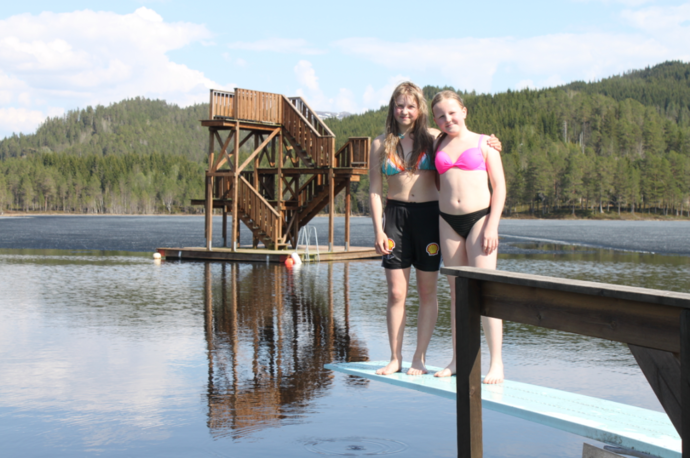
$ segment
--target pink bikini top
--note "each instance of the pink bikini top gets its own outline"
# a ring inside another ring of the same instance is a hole
[[[453,167],[468,171],[486,171],[486,164],[481,149],[481,145],[484,135],[480,135],[479,143],[477,147],[467,149],[461,153],[455,163],[453,163],[447,153],[443,151],[438,151],[435,158],[435,162],[436,168],[441,175]]]

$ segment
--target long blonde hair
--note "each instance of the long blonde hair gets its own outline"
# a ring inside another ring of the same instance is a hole
[[[432,100],[431,104],[431,108],[432,112],[434,107],[439,103],[444,100],[450,99],[457,101],[461,108],[466,108],[463,100],[460,95],[453,91],[448,90],[444,90],[436,94]],[[443,140],[448,135],[445,133],[441,133],[436,140],[433,150],[435,155],[438,148]]]
[[[428,107],[422,90],[412,82],[403,82],[396,87],[390,99],[388,114],[386,119],[384,148],[385,154],[381,155],[381,163],[395,154],[399,158],[399,162],[405,165],[406,170],[412,171],[416,170],[419,157],[424,152],[431,156],[433,155],[433,144],[434,140],[428,131],[429,124],[428,115]],[[409,96],[413,98],[417,105],[419,114],[412,131],[413,141],[413,149],[408,162],[405,160],[404,152],[400,144],[399,129],[394,116],[396,101],[401,95]],[[433,156],[429,158],[433,161]]]

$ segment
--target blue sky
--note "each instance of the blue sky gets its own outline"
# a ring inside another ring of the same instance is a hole
[[[593,80],[673,59],[690,62],[690,1],[598,0],[460,2],[380,1],[316,2],[232,1],[204,3],[173,1],[64,1],[58,2],[31,1],[0,5],[0,139],[15,132],[30,133],[48,116],[59,116],[70,110],[140,96],[164,99],[184,106],[208,100],[208,88],[229,89],[236,87],[303,96],[317,110],[360,112],[386,104],[394,85],[407,78],[421,85],[448,85],[482,93],[552,86],[576,80]]]

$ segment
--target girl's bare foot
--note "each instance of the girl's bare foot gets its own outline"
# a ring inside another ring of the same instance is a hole
[[[407,372],[407,375],[423,375],[428,373],[428,371],[425,366],[424,362],[420,359],[418,359],[414,358],[412,362],[411,366]]]
[[[500,363],[492,363],[489,371],[485,377],[483,381],[484,384],[498,384],[504,382],[504,375],[503,366],[502,362]]]
[[[388,365],[384,367],[377,370],[376,373],[378,375],[389,375],[401,371],[402,367],[402,359],[393,358]]]
[[[436,377],[449,377],[456,374],[456,363],[454,359],[448,366],[440,371],[437,372],[433,375]]]

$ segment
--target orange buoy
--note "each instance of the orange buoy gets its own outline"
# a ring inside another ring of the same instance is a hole
[[[292,267],[294,262],[292,258],[291,257],[287,257],[287,259],[285,261],[285,266],[289,268],[291,268]]]

